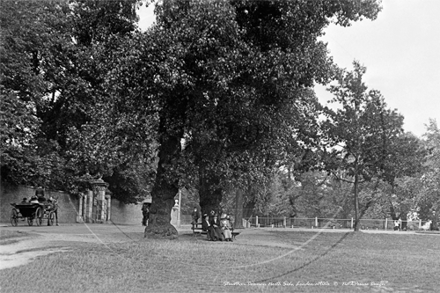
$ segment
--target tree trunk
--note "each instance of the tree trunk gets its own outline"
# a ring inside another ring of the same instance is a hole
[[[236,204],[234,220],[234,229],[243,229],[243,211],[244,197],[244,193],[242,189],[236,189]]]
[[[253,215],[255,206],[255,200],[250,200],[252,201],[248,201],[244,206],[243,213],[243,217],[247,218],[248,219]]]
[[[354,231],[359,231],[359,209],[358,189],[358,183],[359,177],[358,179],[358,174],[355,174],[354,187],[353,185],[354,191],[354,202],[355,214]]]
[[[401,212],[400,216],[401,222],[402,220],[401,225],[401,229],[402,231],[406,231],[407,229],[407,219],[408,221],[407,217],[408,211],[404,212]]]
[[[172,161],[178,154],[180,150],[180,141],[177,137],[173,137],[163,133],[161,140],[161,144],[159,148],[159,160],[156,177],[155,184],[152,190],[152,204],[150,208],[150,212],[149,225],[145,228],[144,237],[149,238],[166,238],[173,239],[177,238],[178,233],[175,227],[170,224],[171,218],[171,210],[174,204],[174,198],[178,191],[178,182],[177,178],[172,181],[166,178],[166,170],[165,166],[170,165]]]
[[[215,175],[209,174],[201,166],[199,173],[199,192],[201,211],[202,215],[207,214],[209,215],[210,211],[215,211],[216,213],[220,213],[220,203],[222,199],[222,189],[217,187],[219,183],[219,179]]]

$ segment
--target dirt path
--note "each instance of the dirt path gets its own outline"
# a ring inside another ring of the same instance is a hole
[[[80,242],[101,244],[105,245],[111,243],[138,240],[136,237],[140,239],[143,228],[136,226],[95,225],[68,225],[64,226],[55,226],[51,227],[43,226],[37,227],[21,226],[15,227],[1,226],[0,230],[6,230],[23,232],[30,235],[25,237],[0,239],[0,270],[24,265],[32,261],[37,257],[55,253],[69,251],[76,242]]]
[[[69,249],[66,247],[54,247],[50,238],[50,234],[45,236],[32,236],[24,238],[18,239],[13,239],[20,241],[5,245],[0,245],[0,270],[19,266],[24,265],[32,261],[37,257],[47,255],[53,253],[66,251]]]

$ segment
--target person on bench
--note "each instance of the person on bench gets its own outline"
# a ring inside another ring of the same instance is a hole
[[[202,220],[202,231],[206,231],[207,232],[207,236],[208,240],[211,240],[211,236],[210,225],[209,216],[206,214],[204,214]]]
[[[222,214],[220,224],[221,229],[224,236],[225,241],[231,241],[232,243],[232,234],[231,230],[232,228],[226,214]]]
[[[220,226],[220,222],[217,214],[214,214],[214,216],[211,221],[210,223],[211,237],[213,241],[217,241],[218,240],[222,241],[223,240]]]

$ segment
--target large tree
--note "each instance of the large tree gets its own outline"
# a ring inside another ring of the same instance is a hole
[[[331,61],[328,56],[325,45],[316,39],[333,17],[342,25],[348,25],[350,21],[364,17],[375,18],[380,7],[373,1],[365,2],[360,6],[348,1],[340,1],[337,6],[327,2],[307,1],[212,1],[165,1],[156,8],[157,23],[144,34],[137,43],[130,44],[131,50],[121,57],[121,65],[118,70],[131,69],[130,80],[121,87],[158,106],[158,165],[155,183],[152,192],[151,224],[146,229],[146,236],[157,235],[173,236],[177,233],[169,223],[169,212],[180,184],[193,178],[203,178],[202,184],[212,187],[225,180],[233,180],[237,185],[246,186],[246,172],[255,168],[249,168],[249,163],[258,165],[276,162],[273,146],[281,133],[277,127],[283,123],[282,111],[286,104],[295,105],[299,109],[307,104],[302,98],[304,90],[312,86],[314,82],[326,81],[331,72]],[[208,191],[205,196],[210,197],[216,190],[204,188]]]
[[[22,99],[31,93],[34,113],[41,121],[41,130],[45,139],[54,142],[54,148],[67,162],[68,178],[79,177],[88,171],[118,180],[115,171],[126,175],[133,159],[137,166],[151,163],[152,148],[157,147],[157,170],[152,194],[151,225],[146,228],[146,235],[174,236],[177,232],[169,223],[173,199],[180,186],[199,182],[208,206],[217,205],[224,181],[243,189],[279,160],[285,135],[294,138],[307,133],[301,119],[311,101],[306,93],[317,82],[325,83],[332,73],[332,64],[324,44],[317,39],[331,20],[345,26],[364,17],[374,19],[380,9],[375,0],[365,1],[360,5],[347,0],[336,3],[328,1],[163,1],[157,8],[157,23],[145,33],[135,33],[134,28],[136,1],[89,1],[60,2],[51,6],[46,3],[30,2],[23,15],[15,13],[24,11],[10,1],[8,8],[12,15],[21,21],[38,20],[24,39],[31,42],[22,49],[13,38],[7,41],[7,52],[21,52],[26,68],[7,72],[9,92]],[[298,119],[286,119],[287,112]],[[23,32],[18,23],[13,29]],[[99,143],[106,138],[109,144]],[[145,175],[148,168],[140,168]]]

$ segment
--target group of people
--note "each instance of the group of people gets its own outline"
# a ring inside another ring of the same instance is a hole
[[[35,192],[35,195],[33,196],[28,200],[27,198],[23,198],[20,204],[32,204],[36,203],[37,204],[42,203],[40,204],[45,203],[50,204],[55,202],[55,201],[52,196],[48,199],[46,199],[44,190],[42,187],[38,187]]]
[[[209,241],[232,241],[232,230],[233,230],[230,216],[224,213],[219,217],[217,213],[213,210],[208,214],[204,214],[202,221],[202,230],[207,232],[207,237]],[[200,213],[198,211],[195,207],[192,213],[192,223],[193,227],[197,224],[200,217]]]
[[[51,195],[47,200],[44,190],[41,186],[36,189],[35,194],[28,200],[27,198],[23,198],[21,202],[18,204],[22,205],[33,204],[37,204],[44,205],[45,209],[48,210],[53,211],[55,215],[56,224],[58,227],[58,200],[53,198]],[[49,222],[48,220],[48,224],[49,226]]]

